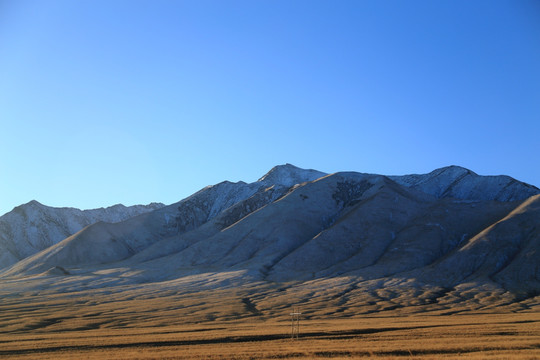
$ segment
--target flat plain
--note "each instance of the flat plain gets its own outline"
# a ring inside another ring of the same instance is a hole
[[[454,314],[435,312],[407,314],[394,311],[385,311],[342,318],[336,315],[318,316],[301,320],[299,340],[291,340],[291,322],[285,310],[272,316],[254,315],[242,317],[236,320],[223,317],[209,318],[195,312],[192,317],[149,299],[141,299],[133,303],[135,309],[129,310],[130,302],[114,302],[92,305],[87,302],[83,306],[49,299],[43,302],[2,304],[0,316],[0,357],[11,359],[240,359],[337,359],[364,358],[387,359],[540,359],[540,313],[535,310],[497,313],[493,308],[489,313],[469,312]],[[228,300],[224,297],[223,307],[229,307]],[[144,302],[148,307],[142,308]]]

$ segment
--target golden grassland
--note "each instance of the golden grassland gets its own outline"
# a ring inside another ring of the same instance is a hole
[[[258,286],[223,290],[191,291],[161,288],[157,291],[146,285],[130,286],[123,289],[93,289],[59,292],[52,289],[9,291],[6,284],[0,291],[0,359],[7,359],[229,359],[339,359],[362,358],[389,359],[540,359],[540,308],[537,297],[501,305],[487,296],[470,296],[467,302],[454,296],[452,301],[422,301],[414,291],[409,300],[401,301],[404,296],[383,298],[364,292],[364,298],[345,298],[337,287],[329,287],[321,295],[310,288],[298,294]],[[290,340],[290,318],[291,304],[299,304],[302,314],[299,340]]]
[[[263,321],[253,318],[240,321],[214,321],[200,324],[136,327],[136,319],[124,328],[98,328],[86,330],[72,330],[68,329],[48,330],[44,328],[0,334],[0,357],[14,359],[210,359],[332,359],[366,358],[387,359],[417,358],[424,359],[540,359],[540,313],[522,313],[446,315],[377,316],[342,319],[301,321],[300,336],[298,340],[290,340],[290,323],[284,319],[280,321]]]

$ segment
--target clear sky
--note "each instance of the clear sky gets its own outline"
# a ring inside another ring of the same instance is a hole
[[[319,1],[281,0],[212,1],[114,0],[0,0],[0,215],[33,198],[49,206],[70,206],[86,209],[122,203],[176,202],[205,186],[227,180],[252,182],[276,165],[286,163],[327,172],[354,171],[393,175],[427,172],[446,165],[461,165],[483,175],[505,174],[540,187],[540,2],[536,0]]]

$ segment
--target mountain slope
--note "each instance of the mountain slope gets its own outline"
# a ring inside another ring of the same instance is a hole
[[[0,217],[0,268],[10,265],[26,257],[34,254],[55,244],[93,223],[101,221],[108,222],[120,222],[132,217],[161,208],[163,204],[154,203],[147,205],[137,205],[128,207],[117,205],[106,208],[87,210],[81,210],[73,208],[54,208],[43,205],[35,200],[15,208],[10,212]]]
[[[273,200],[284,193],[298,179],[305,180],[318,178],[322,173],[311,170],[303,170],[288,164],[273,168],[266,176],[249,185],[243,182],[233,183],[226,181],[213,186],[208,186],[189,197],[179,202],[122,222],[111,224],[100,222],[91,225],[51,247],[20,262],[16,268],[37,272],[53,266],[68,267],[74,265],[97,264],[121,260],[131,256],[154,243],[171,236],[177,236],[198,228],[224,211],[248,199],[257,193],[265,192],[273,194],[267,200]],[[230,214],[219,218],[225,225],[232,222],[233,217],[256,210],[258,205],[246,203],[238,215]],[[272,178],[279,182],[273,184],[268,181]]]
[[[538,251],[540,243],[540,194],[529,198],[514,209],[506,216],[475,235],[449,256],[432,265],[423,275],[418,276],[427,282],[435,282],[446,287],[452,287],[462,282],[481,278],[492,279],[502,284],[507,289],[531,294],[540,290],[540,255]]]

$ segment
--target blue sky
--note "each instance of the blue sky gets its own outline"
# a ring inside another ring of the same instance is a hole
[[[225,180],[254,182],[276,164],[290,163],[327,172],[354,171],[387,174],[423,173],[452,164],[464,166],[482,175],[506,174],[540,187],[540,4],[537,0],[441,1],[280,1],[142,1],[0,0],[0,215],[33,198],[47,205],[92,208],[122,203],[176,202],[205,186]]]

